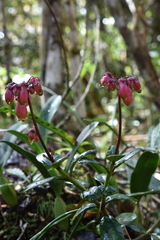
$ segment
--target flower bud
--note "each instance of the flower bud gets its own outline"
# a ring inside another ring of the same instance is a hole
[[[138,80],[134,80],[133,83],[133,87],[136,92],[141,93],[142,89],[141,91],[141,85]]]
[[[16,116],[17,116],[19,121],[22,120],[22,121],[26,119],[27,117],[27,109],[26,105],[21,105],[18,101],[16,104]]]
[[[39,96],[43,95],[42,85],[41,87],[40,79],[37,77],[32,77],[29,79],[29,83],[33,85],[35,91]]]
[[[107,84],[106,89],[108,92],[113,91],[116,89],[116,85],[115,80],[109,80],[111,81]]]
[[[34,142],[35,142],[39,141],[39,138],[35,129],[30,129],[28,135],[28,141],[32,144]]]
[[[13,94],[16,96],[18,96],[18,95],[20,88],[18,84],[14,84],[12,87]]]
[[[102,86],[106,86],[110,81],[110,77],[108,75],[104,75],[100,80],[100,85]]]
[[[14,99],[14,97],[13,93],[11,89],[7,88],[5,94],[5,100],[7,103],[8,104],[12,103]]]

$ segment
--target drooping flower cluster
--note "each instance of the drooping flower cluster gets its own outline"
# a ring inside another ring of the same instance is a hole
[[[139,93],[141,92],[141,85],[136,77],[130,77],[128,76],[119,78],[113,74],[109,72],[106,72],[102,78],[100,80],[100,84],[101,86],[105,86],[108,92],[113,91],[117,89],[118,90],[118,94],[119,96],[128,107],[132,102],[133,100],[132,94],[132,90],[134,90]]]
[[[17,101],[16,106],[16,116],[17,116],[19,120],[25,120],[27,117],[27,107],[29,98],[29,94],[33,94],[35,93],[40,96],[43,94],[42,85],[41,87],[40,79],[37,77],[29,77],[31,78],[27,81],[29,82],[23,82],[19,84],[17,84],[13,82],[10,83],[6,86],[5,99],[8,104],[12,103],[15,99]]]

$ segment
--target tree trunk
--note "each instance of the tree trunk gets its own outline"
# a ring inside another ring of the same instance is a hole
[[[50,11],[50,10],[46,4],[45,1],[42,1],[42,28],[41,47],[40,51],[41,67],[41,77],[45,86],[46,87],[54,91],[56,93],[61,95],[64,90],[64,83],[62,79],[62,61],[61,46],[60,42],[59,33],[53,17]],[[59,0],[50,0],[50,4],[55,14],[57,21],[60,22],[61,18],[60,7],[61,9],[61,1]],[[44,95],[45,97],[45,101],[47,100],[50,95],[46,91]]]
[[[71,75],[72,81],[76,75],[77,72],[80,64],[80,52],[78,40],[78,36],[76,15],[76,11],[75,0],[68,0],[66,4],[66,10],[69,24],[70,30],[70,52],[71,65],[70,67],[71,71]],[[82,95],[83,91],[83,86],[82,79],[79,78],[73,87],[74,94],[73,98],[75,106],[80,99]],[[78,107],[77,112],[79,116],[83,118],[86,117],[86,108],[84,100],[81,105]]]

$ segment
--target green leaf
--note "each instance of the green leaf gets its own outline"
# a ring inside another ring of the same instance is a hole
[[[117,220],[111,216],[104,216],[106,217],[102,217],[100,224],[100,230],[101,240],[124,240],[123,232],[121,227]]]
[[[74,145],[69,157],[65,168],[65,171],[68,172],[70,168],[70,166],[72,162],[74,156],[77,150],[80,145],[92,132],[97,126],[100,123],[98,122],[92,122],[92,123],[85,127],[76,140],[76,141],[75,145]]]
[[[111,155],[114,155],[116,148],[115,144],[114,146],[113,144],[110,149],[106,151],[106,158]]]
[[[26,176],[24,172],[19,168],[8,168],[10,169],[6,169],[6,171],[7,173],[15,175],[23,179],[28,182],[29,182],[29,180]]]
[[[114,162],[118,161],[118,160],[123,158],[125,156],[123,155],[111,155],[107,157],[107,161],[108,160],[112,162]]]
[[[128,160],[136,154],[141,151],[141,148],[135,148],[137,149],[133,149],[124,153],[123,155],[126,155],[123,157],[115,163],[115,167],[118,167],[119,166]]]
[[[148,190],[148,187],[152,176],[156,169],[158,165],[159,157],[158,153],[154,153],[147,151],[140,156],[138,160],[134,170],[131,176],[130,185],[131,194],[132,193],[143,192]],[[140,200],[141,196],[139,196],[135,197],[139,200]]]
[[[76,218],[77,217],[81,214],[86,212],[88,210],[92,208],[95,208],[96,206],[96,204],[94,203],[90,203],[88,204],[82,205],[78,210],[72,219],[71,223],[72,225],[75,220]]]
[[[82,159],[87,155],[97,152],[97,150],[95,149],[91,149],[89,150],[84,152],[78,155],[72,162],[70,167],[70,171],[71,173],[76,163]]]
[[[9,158],[12,152],[13,151],[11,147],[6,144],[5,141],[9,141],[13,143],[15,143],[17,139],[17,136],[11,135],[13,134],[6,132],[0,144],[0,166],[2,167],[4,166],[6,162]],[[17,132],[21,132],[22,131],[26,128],[27,128],[28,125],[27,124],[23,124],[19,122],[11,126],[8,130],[4,130],[4,131],[13,130],[17,130]]]
[[[107,204],[109,202],[120,200],[131,200],[135,202],[138,201],[134,198],[123,194],[115,194],[110,196],[109,195],[106,199]]]
[[[124,225],[130,228],[136,232],[138,232],[144,234],[146,233],[146,230],[143,228],[144,227],[136,222],[128,222],[127,224],[127,221]]]
[[[105,164],[99,163],[98,161],[90,159],[82,159],[84,160],[80,160],[79,163],[80,164],[85,164],[83,163],[88,164],[92,167],[97,169],[96,172],[101,172],[99,173],[104,172],[106,173],[108,169]],[[96,165],[98,166],[95,166]]]
[[[42,185],[46,183],[48,183],[53,180],[58,180],[62,178],[63,177],[58,176],[60,177],[56,176],[58,177],[52,177],[46,178],[42,180],[37,181],[30,184],[25,188],[25,192],[26,191],[30,190],[40,185]]]
[[[46,121],[50,123],[54,115],[58,109],[61,103],[62,99],[63,98],[59,95],[56,94],[54,95],[48,99],[48,100],[42,110],[40,114],[40,118],[41,118]],[[48,135],[48,131],[45,127],[41,126],[39,126],[39,130],[42,137],[43,135],[43,141],[46,143]]]
[[[54,213],[55,217],[58,217],[66,213],[67,207],[65,203],[61,197],[59,196],[57,196],[54,203]],[[66,220],[63,220],[58,223],[58,227],[63,230],[67,230],[69,226],[69,222],[68,219],[64,219]]]
[[[44,234],[48,233],[46,232],[50,230],[48,229],[50,229],[54,226],[56,225],[63,220],[64,220],[69,217],[78,210],[76,209],[70,211],[66,213],[65,213],[58,217],[53,220],[48,224],[40,231],[29,240],[40,240],[44,235]]]
[[[132,222],[137,218],[136,214],[134,213],[123,213],[119,214],[117,217],[116,215],[116,220],[121,224],[125,225],[125,223]]]
[[[116,187],[110,186],[108,187],[106,187],[103,193],[103,195],[107,196],[112,195],[118,192],[118,189]]]
[[[88,190],[81,193],[81,197],[83,200],[91,202],[99,199],[103,193],[105,188],[105,187],[101,185],[102,186],[95,186],[88,189]]]
[[[46,153],[40,153],[42,154],[38,154],[36,157],[37,160],[47,166],[51,166],[51,164],[53,168],[55,168],[59,167],[62,162],[66,160],[66,157],[60,157],[62,156],[56,153],[53,155],[53,158],[55,162],[53,163],[47,158]]]
[[[102,184],[104,184],[106,180],[106,174],[101,173],[103,174],[98,174],[94,176],[94,179]]]

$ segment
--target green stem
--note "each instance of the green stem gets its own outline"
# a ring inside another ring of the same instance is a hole
[[[60,168],[56,169],[68,180],[72,183],[79,189],[82,191],[85,191],[87,189],[83,186],[72,177],[66,172],[62,169]]]
[[[34,116],[34,114],[32,106],[30,99],[29,97],[28,99],[28,104],[29,106],[32,119],[36,132],[43,147],[49,159],[53,164],[54,162],[54,160],[52,156],[48,150],[42,138],[37,125],[36,120]]]

